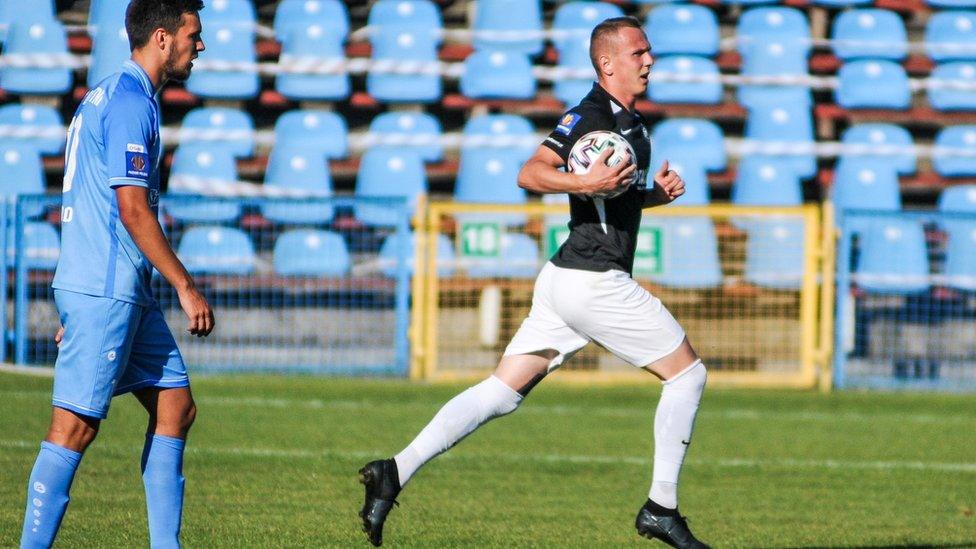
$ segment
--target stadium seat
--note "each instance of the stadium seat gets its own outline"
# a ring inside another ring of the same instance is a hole
[[[662,121],[655,125],[652,132],[652,159],[650,171],[655,171],[665,159],[684,164],[693,162],[701,164],[708,170],[725,170],[727,161],[723,132],[717,124],[710,120],[686,118],[671,118]]]
[[[392,28],[398,29],[409,28],[439,32],[442,26],[441,16],[437,5],[428,0],[377,0],[370,9],[367,21],[367,25],[372,28],[378,29],[377,32],[383,32],[387,29]]]
[[[718,54],[720,37],[718,22],[715,13],[707,7],[691,4],[665,4],[653,8],[647,16],[646,27],[647,35],[654,38],[652,49],[655,55],[683,54],[710,57]]]
[[[254,42],[254,30],[230,23],[215,23],[202,28],[202,36],[206,49],[200,53],[198,65],[192,72],[185,84],[187,90],[196,95],[207,98],[224,99],[250,99],[256,97],[259,90],[259,81],[257,73],[253,70],[238,70],[226,71],[208,70],[205,65],[207,62],[255,63],[256,57]]]
[[[414,211],[419,196],[427,192],[426,174],[422,160],[418,154],[398,147],[380,146],[366,151],[361,158],[355,193],[356,198],[397,197],[406,198],[410,213]],[[355,205],[355,217],[368,226],[395,226],[400,219],[401,208],[388,205],[357,201]]]
[[[6,39],[7,31],[11,25],[26,20],[51,20],[55,19],[55,13],[53,0],[3,0],[0,4],[0,44]]]
[[[772,41],[792,42],[809,47],[810,31],[806,17],[802,12],[794,8],[778,7],[760,7],[747,10],[740,16],[736,30],[739,51],[742,55],[747,56],[751,47]]]
[[[223,107],[200,107],[192,110],[185,115],[181,124],[179,140],[180,145],[195,145],[226,148],[234,157],[250,157],[253,153],[255,144],[254,139],[254,126],[250,115],[245,111]]]
[[[517,185],[517,176],[522,165],[531,155],[535,147],[522,144],[501,146],[501,140],[506,137],[516,138],[535,135],[530,121],[519,116],[499,114],[481,116],[470,119],[464,129],[463,136],[468,139],[481,139],[481,143],[465,143],[461,149],[460,160],[454,193],[455,200],[462,202],[521,204],[526,203],[526,192]],[[463,219],[470,222],[481,220],[502,222],[511,225],[518,225],[525,222],[524,214],[464,214]]]
[[[26,263],[26,269],[52,271],[57,267],[60,250],[60,240],[57,230],[48,222],[28,222],[23,227],[23,241],[17,245],[23,248],[23,257]]]
[[[335,112],[309,109],[295,109],[283,113],[277,120],[274,127],[275,142],[276,146],[288,146],[297,145],[316,148],[328,159],[342,158],[348,155],[348,129],[344,118]]]
[[[583,40],[569,41],[564,41],[560,50],[557,68],[567,71],[565,75],[558,78],[553,82],[553,95],[568,107],[575,105],[591,91],[595,78],[591,60],[589,56],[589,37]]]
[[[532,278],[537,275],[541,264],[539,248],[536,242],[531,236],[522,233],[506,234],[501,236],[499,257],[493,258],[472,258],[464,260],[468,277],[475,278]]]
[[[657,103],[716,104],[721,103],[723,96],[723,89],[718,68],[714,61],[701,57],[677,55],[658,58],[652,71],[647,93],[649,99]],[[699,81],[695,80],[681,81],[682,77],[712,77],[712,81]]]
[[[882,60],[860,60],[845,63],[838,72],[838,86],[835,90],[835,100],[841,107],[854,109],[859,108],[874,108],[903,110],[911,107],[911,93],[907,73],[901,65],[892,61]]]
[[[833,21],[831,34],[833,51],[837,57],[844,61],[864,58],[900,61],[906,57],[908,51],[907,34],[903,20],[894,12],[882,9],[868,8],[840,12]]]
[[[243,29],[253,28],[256,22],[256,18],[254,6],[250,0],[210,0],[200,12],[200,17],[202,26],[217,24],[231,24]]]
[[[753,206],[799,206],[803,200],[801,182],[793,171],[793,167],[787,159],[752,155],[740,159],[735,184],[732,190],[732,200],[734,204]]]
[[[59,113],[53,107],[37,104],[26,105],[18,103],[9,103],[0,107],[0,142],[9,143],[15,142],[31,146],[38,150],[42,155],[54,155],[62,153],[65,143],[65,129]],[[38,134],[33,136],[25,135],[32,133]]]
[[[956,60],[976,60],[976,11],[958,10],[948,10],[934,13],[929,19],[925,29],[925,46],[926,52],[931,59],[937,62]]]
[[[462,94],[470,98],[479,99],[529,99],[535,96],[536,84],[529,59],[519,52],[496,50],[479,50],[471,54],[464,62],[464,71],[460,80],[460,89]]]
[[[288,26],[289,32],[281,39],[282,49],[279,59],[280,65],[315,66],[328,62],[344,63],[345,59],[342,36],[334,32],[330,32],[332,25],[315,20],[305,24],[296,22]],[[344,72],[333,74],[311,73],[291,73],[285,72],[277,75],[275,79],[276,90],[287,98],[295,100],[338,100],[347,98],[351,91],[349,74]]]
[[[493,0],[476,2],[474,9],[474,20],[471,28],[476,32],[473,44],[476,50],[499,49],[531,55],[541,53],[543,46],[542,32],[543,28],[540,0]]]
[[[785,217],[772,219],[751,219],[747,225],[748,234],[744,272],[745,281],[763,287],[775,289],[794,290],[800,287],[804,273],[805,259],[805,244],[804,221],[794,218]]]
[[[803,78],[808,76],[808,45],[782,36],[773,36],[743,48],[741,75],[756,77],[782,77]],[[738,101],[748,109],[754,106],[761,106],[783,101],[801,102],[812,106],[812,97],[810,89],[804,85],[778,85],[744,84],[739,86],[737,93]]]
[[[944,127],[935,137],[932,163],[935,170],[939,175],[947,177],[970,176],[976,175],[976,157],[972,156],[972,152],[976,146],[976,125],[960,125]],[[970,156],[954,156],[950,154],[955,150]]]
[[[22,194],[39,194],[45,192],[45,185],[43,167],[38,151],[29,145],[0,141],[0,196],[12,204],[16,196]]]
[[[93,40],[98,36],[100,30],[104,28],[109,30],[113,29],[124,28],[125,24],[125,12],[130,0],[91,0],[89,5],[88,24],[88,32]]]
[[[812,0],[812,3],[815,5],[833,8],[840,8],[845,7],[869,5],[873,3],[873,0]]]
[[[884,147],[892,147],[909,148],[914,146],[912,135],[906,128],[890,124],[878,123],[864,123],[851,126],[843,132],[841,139],[842,145],[857,146],[863,148]],[[846,156],[877,159],[894,164],[898,173],[902,175],[909,175],[916,172],[917,154],[912,150],[890,155],[877,153],[861,154],[853,154],[841,153],[842,158]]]
[[[24,18],[10,25],[6,39],[3,45],[3,56],[9,61],[19,55],[28,55],[47,54],[55,61],[68,57],[66,32],[64,26],[55,19]],[[71,89],[73,78],[72,69],[65,67],[60,68],[20,67],[5,65],[0,70],[0,87],[9,93],[18,94],[64,94]]]
[[[745,6],[767,4],[775,4],[779,2],[779,0],[722,0],[722,3],[725,4],[737,6]],[[656,0],[638,0],[645,2],[658,1]],[[666,0],[669,1],[678,1],[676,0]]]
[[[379,115],[373,119],[369,126],[369,134],[379,139],[390,139],[403,140],[403,145],[396,141],[392,142],[380,141],[382,145],[396,145],[403,150],[408,150],[416,153],[426,162],[437,162],[442,160],[444,155],[444,149],[440,141],[442,134],[441,125],[437,118],[428,113],[420,112],[416,113],[406,112],[388,112]],[[419,144],[406,144],[412,140],[419,140]]]
[[[869,158],[846,157],[837,162],[832,192],[832,199],[838,214],[838,221],[844,209],[856,209],[893,211],[901,209],[901,201],[898,178],[896,168],[890,161],[883,159]]]
[[[923,228],[917,221],[891,218],[883,218],[869,225],[861,234],[860,254],[856,270],[856,283],[862,289],[869,292],[883,294],[914,294],[926,291],[929,287],[929,273],[928,258]]]
[[[437,30],[409,26],[384,28],[381,32],[371,34],[370,39],[372,46],[372,61],[379,63],[384,63],[393,68],[437,63],[437,48],[439,37]],[[367,77],[367,92],[376,99],[385,102],[432,102],[438,100],[442,93],[442,78],[440,74],[401,74],[372,70]]]
[[[293,144],[278,144],[271,152],[265,176],[265,186],[286,188],[307,193],[316,200],[310,202],[297,199],[284,203],[267,202],[262,204],[261,210],[264,216],[273,222],[285,224],[327,224],[334,216],[334,207],[331,202],[321,200],[331,196],[333,192],[331,176],[326,160],[318,147]]]
[[[256,267],[256,256],[253,244],[246,234],[239,229],[220,226],[199,226],[188,229],[180,239],[177,254],[191,275],[245,275],[252,274]]]
[[[972,86],[976,85],[976,63],[969,61],[957,61],[944,63],[937,65],[926,81],[929,104],[935,109],[941,111],[971,111],[976,110],[976,89],[956,89],[949,87],[937,87],[942,81],[964,83]]]
[[[813,122],[809,106],[800,100],[791,102],[771,103],[756,106],[750,109],[745,128],[745,138],[754,140],[804,145],[812,145],[814,140]],[[798,176],[802,179],[812,177],[816,172],[816,157],[812,154],[806,155],[791,155],[790,157]]]
[[[343,277],[351,272],[351,258],[345,241],[340,234],[330,231],[303,229],[284,231],[276,240],[273,251],[273,267],[276,274],[284,276],[319,277]]]
[[[704,217],[669,217],[655,219],[653,225],[661,226],[664,232],[663,273],[651,276],[654,282],[670,287],[686,289],[700,289],[718,287],[722,285],[723,279],[719,259],[717,239],[712,221]]]
[[[938,210],[944,212],[972,213],[976,213],[976,184],[969,184],[965,185],[958,185],[947,188],[942,191],[938,200]]]
[[[570,1],[560,5],[556,10],[552,24],[553,42],[561,57],[564,50],[581,43],[588,43],[593,28],[603,20],[624,15],[623,10],[618,6],[606,2]]]
[[[976,8],[976,0],[925,0],[925,4],[931,7],[942,8]]]
[[[948,242],[945,255],[944,274],[946,285],[954,289],[970,292],[976,291],[976,224],[972,221],[960,221],[948,225]]]
[[[174,153],[170,174],[168,194],[173,196],[173,200],[168,203],[167,210],[176,220],[187,223],[208,222],[221,222],[237,220],[241,213],[241,205],[236,202],[204,198],[198,189],[187,188],[186,185],[200,185],[213,188],[217,186],[236,182],[238,178],[234,157],[229,150],[218,147],[199,145],[186,145],[177,147]],[[182,194],[185,198],[176,198]]]
[[[105,78],[120,71],[123,63],[130,57],[130,50],[127,32],[123,26],[113,29],[105,28],[93,38],[91,58],[91,63],[88,68],[86,81],[88,88],[93,88]]]
[[[394,279],[397,275],[398,259],[400,255],[401,238],[400,233],[392,233],[384,241],[380,248],[378,256],[379,260],[379,269],[383,276]],[[450,277],[454,275],[456,263],[454,245],[446,235],[439,234],[437,240],[437,275],[441,278]],[[407,235],[408,241],[407,248],[404,252],[406,256],[406,267],[409,275],[413,275],[415,264],[415,255],[416,237],[412,232]]]
[[[303,27],[312,24],[318,24],[328,28],[327,34],[337,37],[340,43],[347,37],[349,29],[349,17],[344,3],[337,0],[282,0],[276,8],[273,26],[274,34],[279,42],[284,42],[295,25]]]
[[[669,160],[669,168],[680,175],[685,184],[685,194],[672,203],[677,206],[696,206],[707,205],[711,202],[710,189],[706,168],[701,162],[689,158],[685,159]],[[651,189],[653,182],[653,173],[657,168],[649,170],[647,185]]]

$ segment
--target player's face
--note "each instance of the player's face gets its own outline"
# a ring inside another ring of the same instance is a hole
[[[613,58],[614,78],[629,92],[635,96],[643,95],[647,89],[650,69],[654,62],[646,35],[641,29],[626,27],[619,30]]]
[[[180,81],[186,80],[189,76],[192,68],[192,62],[205,47],[201,37],[201,25],[197,13],[184,13],[181,17],[181,24],[176,33],[172,36],[168,56],[164,68],[165,76],[169,79]]]

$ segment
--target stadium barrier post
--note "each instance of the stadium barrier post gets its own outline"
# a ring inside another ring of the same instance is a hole
[[[835,286],[836,248],[838,244],[838,233],[835,223],[834,208],[832,202],[826,200],[822,206],[822,240],[821,247],[822,253],[820,323],[818,367],[820,371],[819,380],[819,389],[823,392],[828,392],[832,389],[833,381],[833,372],[831,364],[833,345],[833,328],[834,320],[833,307],[836,290]]]
[[[397,221],[396,228],[398,247],[397,254],[398,264],[395,297],[395,311],[396,325],[394,338],[395,344],[395,361],[398,372],[405,377],[409,377],[411,372],[410,368],[409,331],[410,316],[409,305],[410,273],[409,264],[410,244],[409,240],[410,210],[405,201],[401,200],[400,206],[397,210]]]
[[[802,376],[807,384],[812,387],[817,383],[817,368],[816,343],[818,331],[817,318],[817,277],[819,270],[818,262],[822,255],[819,245],[821,241],[819,234],[819,210],[814,206],[804,206],[803,218],[806,229],[804,233],[804,250],[805,248],[800,308],[800,355]]]
[[[850,277],[852,234],[848,227],[852,214],[851,212],[845,212],[840,229],[840,242],[836,259],[836,296],[834,312],[834,321],[833,372],[832,379],[834,387],[841,389],[844,387],[844,366],[845,358],[844,335],[853,330],[852,321],[847,312],[851,304]]]
[[[410,304],[410,321],[408,330],[410,347],[410,353],[409,376],[411,380],[421,380],[424,376],[424,361],[425,353],[424,328],[425,287],[426,267],[426,255],[427,210],[428,200],[426,194],[421,194],[418,198],[412,221],[414,235],[417,241],[414,251],[413,263],[414,267],[413,274],[410,280],[411,287]],[[404,238],[410,234],[409,229]]]

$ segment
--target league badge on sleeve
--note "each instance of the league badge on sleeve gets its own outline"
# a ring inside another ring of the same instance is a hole
[[[126,152],[126,176],[129,177],[143,179],[148,179],[149,173],[148,174],[149,157],[144,147],[140,145],[132,144],[128,144]]]
[[[580,115],[571,112],[565,114],[560,120],[558,125],[556,127],[556,132],[560,133],[567,136],[569,135],[573,128],[581,119]]]

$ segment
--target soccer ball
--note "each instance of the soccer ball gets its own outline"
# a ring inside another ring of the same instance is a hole
[[[629,157],[631,163],[636,161],[634,150],[628,142],[619,134],[609,131],[594,131],[586,134],[577,141],[570,152],[567,165],[569,172],[576,174],[587,174],[592,163],[605,149],[612,148],[613,152],[606,161],[607,166],[615,166]],[[604,199],[613,198],[627,191],[630,186],[637,182],[637,170],[631,173],[629,181],[623,186],[613,191],[589,194],[588,196]]]

